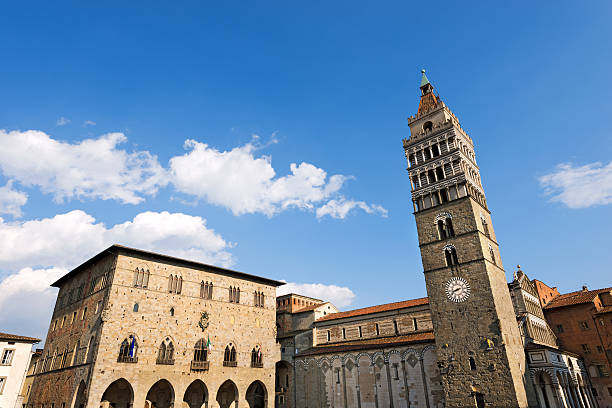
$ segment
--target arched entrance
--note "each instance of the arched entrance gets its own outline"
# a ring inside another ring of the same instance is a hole
[[[276,363],[275,394],[275,408],[286,408],[292,406],[293,396],[293,367],[288,362],[282,360]]]
[[[267,392],[265,386],[259,381],[254,381],[248,388],[246,394],[246,399],[249,404],[250,408],[267,408]]]
[[[208,408],[208,393],[207,389],[205,385],[202,381],[198,379],[191,383],[187,389],[184,396],[184,400],[190,408]]]
[[[535,387],[539,402],[542,408],[556,408],[556,404],[552,388],[552,379],[548,373],[543,371],[538,371],[536,375]]]
[[[172,408],[174,403],[174,391],[172,386],[167,380],[163,379],[155,383],[151,388],[147,394],[146,398],[145,407],[150,408]]]
[[[132,408],[134,394],[131,386],[127,380],[121,378],[110,384],[103,394],[100,405],[101,408]]]
[[[238,405],[238,391],[235,383],[230,380],[226,380],[220,387],[217,393],[217,401],[221,408],[230,408],[233,402],[235,407],[239,406]]]
[[[73,399],[72,408],[84,408],[86,404],[86,386],[84,381],[82,380],[79,385]]]

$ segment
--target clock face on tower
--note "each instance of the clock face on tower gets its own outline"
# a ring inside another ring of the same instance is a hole
[[[446,293],[449,300],[456,302],[463,302],[469,297],[470,293],[470,287],[466,280],[458,277],[453,278],[449,279],[446,285]]]

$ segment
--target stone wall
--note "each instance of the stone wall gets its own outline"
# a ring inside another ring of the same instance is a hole
[[[57,370],[46,371],[36,376],[31,403],[53,404],[58,408],[78,406],[75,401],[94,408],[131,402],[135,408],[145,407],[145,401],[152,401],[157,408],[172,406],[190,406],[225,407],[237,401],[240,406],[273,406],[275,362],[279,360],[280,351],[275,339],[275,285],[247,275],[225,273],[215,268],[197,267],[183,263],[119,251],[112,272],[112,279],[106,289],[103,307],[88,324],[83,324],[81,332],[83,339],[93,333],[95,339],[86,362]],[[196,341],[210,338],[213,347],[207,358],[209,364],[206,370],[192,370]],[[130,336],[136,339],[137,349],[134,357],[118,361],[121,343]],[[51,331],[46,350],[63,347],[68,338],[67,333]],[[173,360],[158,360],[161,342],[174,346]],[[136,268],[149,272],[147,288],[135,287]],[[214,282],[212,299],[200,298],[201,281]],[[70,287],[79,285],[87,271],[83,271],[66,282],[60,290],[60,295]],[[225,346],[234,345],[236,352],[236,364],[224,364]],[[252,367],[251,355],[253,348],[261,350],[263,366]],[[182,278],[180,291],[169,289],[169,276]],[[230,302],[230,287],[240,288],[240,303]],[[256,306],[255,292],[264,293],[264,307]],[[54,314],[54,319],[61,313],[71,313],[71,307]],[[208,325],[203,332],[199,322]],[[205,311],[209,319],[202,318]]]
[[[326,408],[374,408],[391,407],[396,408],[417,407],[440,408],[444,407],[444,394],[441,386],[439,373],[436,367],[437,359],[435,349],[431,343],[411,346],[391,347],[382,347],[377,350],[363,350],[354,352],[318,354],[313,356],[298,357],[295,362],[296,378],[297,408],[317,407]]]

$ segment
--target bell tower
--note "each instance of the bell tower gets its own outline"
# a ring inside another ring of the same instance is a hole
[[[458,119],[435,92],[423,69],[420,88],[421,94],[417,114],[408,118],[410,137],[403,142],[411,185],[412,197],[424,272],[433,321],[439,368],[445,391],[446,407],[528,407],[524,378],[526,367],[525,355],[491,219],[476,160],[473,141],[461,126]]]

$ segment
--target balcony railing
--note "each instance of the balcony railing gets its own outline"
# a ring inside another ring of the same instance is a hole
[[[237,362],[235,361],[223,361],[223,366],[228,367],[237,367]]]
[[[138,362],[138,358],[136,357],[122,356],[120,355],[117,360],[117,362],[122,363],[136,363]]]
[[[193,361],[192,359],[191,364],[191,370],[194,371],[205,371],[209,370],[209,361]]]
[[[175,361],[174,359],[159,359],[159,357],[156,361],[156,364],[165,365],[173,365]]]
[[[263,368],[263,362],[253,362],[253,360],[251,363],[251,367],[254,368]]]

